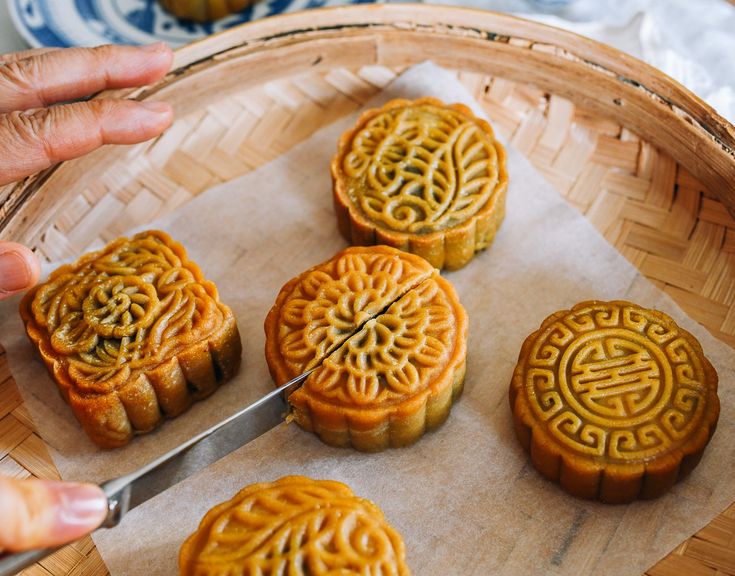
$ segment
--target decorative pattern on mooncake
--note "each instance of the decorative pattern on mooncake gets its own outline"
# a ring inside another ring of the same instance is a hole
[[[379,246],[348,249],[286,284],[266,320],[266,359],[276,384],[281,385],[310,367],[320,365],[289,398],[294,420],[302,427],[317,434],[325,443],[370,451],[407,445],[415,441],[426,431],[438,427],[448,416],[452,403],[461,393],[465,370],[467,327],[467,316],[451,284],[420,258],[392,248]],[[322,276],[324,269],[340,271],[338,278]],[[391,270],[389,282],[385,276],[385,270]]]
[[[552,315],[524,342],[510,387],[510,400],[519,439],[531,456],[534,466],[546,477],[558,482],[572,495],[614,503],[628,502],[638,498],[652,498],[661,495],[696,466],[715,429],[719,413],[716,372],[704,355],[697,340],[665,314],[622,301],[606,302],[590,301]]]
[[[215,507],[206,514],[195,533],[186,540],[179,553],[180,576],[255,576],[276,575],[303,576],[354,575],[409,576],[410,571],[405,561],[405,548],[400,536],[385,520],[381,510],[370,501],[356,497],[346,485],[333,481],[318,481],[292,475],[271,483],[254,484],[245,488],[229,501]]]
[[[347,249],[332,259],[314,267],[288,282],[282,289],[266,322],[266,331],[269,336],[266,351],[274,380],[283,383],[318,364],[368,320],[386,308],[405,292],[433,273],[433,269],[424,259],[384,247],[375,247],[367,250],[359,248]]]
[[[343,134],[331,166],[334,200],[340,231],[351,243],[362,245],[385,244],[422,256],[437,268],[456,269],[466,265],[476,252],[490,245],[504,216],[507,180],[504,149],[496,140],[489,124],[473,115],[469,108],[459,104],[447,105],[433,98],[415,100],[392,100],[380,109],[368,110],[359,118],[355,127]]]
[[[215,284],[205,280],[196,264],[188,260],[184,248],[163,232],[151,231],[111,243],[104,250],[86,255],[75,264],[63,266],[51,274],[48,280],[29,292],[21,302],[20,311],[30,338],[37,346],[51,375],[82,426],[96,444],[109,448],[127,444],[135,433],[148,432],[157,426],[164,415],[172,418],[187,409],[192,401],[206,397],[239,369],[242,345],[232,310],[219,302]]]

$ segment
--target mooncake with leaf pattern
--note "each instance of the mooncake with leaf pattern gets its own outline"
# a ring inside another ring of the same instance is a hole
[[[446,105],[433,97],[416,100],[392,100],[379,109],[371,109],[362,114],[354,127],[343,134],[331,164],[334,203],[340,232],[351,243],[357,245],[388,245],[422,256],[437,268],[451,270],[463,267],[480,251],[491,244],[504,217],[508,180],[504,147],[495,139],[492,128],[485,120],[475,117],[469,108],[460,104]]]
[[[405,547],[400,535],[388,524],[379,508],[368,500],[355,496],[347,485],[333,481],[314,480],[299,476],[288,476],[274,482],[254,484],[246,487],[230,500],[211,509],[203,518],[198,528],[185,542],[180,550],[179,565],[181,576],[258,576],[273,575],[306,576],[368,576],[410,576],[410,571],[405,560]]]
[[[267,363],[274,380],[278,386],[310,368],[318,367],[289,398],[293,418],[302,428],[315,433],[327,444],[371,451],[408,445],[445,422],[453,403],[461,394],[465,373],[468,318],[453,287],[428,262],[417,256],[387,246],[351,247],[288,282],[281,291],[265,322]]]
[[[189,260],[183,247],[163,232],[150,231],[114,241],[101,251],[87,254],[73,264],[62,266],[22,299],[20,310],[28,334],[77,419],[94,442],[105,449],[125,445],[135,434],[151,431],[166,417],[174,417],[186,410],[192,402],[206,397],[237,372],[241,359],[241,342],[235,318],[230,308],[220,302],[215,284],[204,279],[198,266]]]
[[[621,503],[660,496],[696,466],[715,430],[719,414],[718,376],[695,337],[679,326],[666,314],[624,301],[588,301],[549,316],[523,344],[510,386],[510,401],[518,437],[539,472],[576,496],[611,503]]]

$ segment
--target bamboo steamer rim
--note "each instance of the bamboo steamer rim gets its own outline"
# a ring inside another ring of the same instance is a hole
[[[96,97],[124,97],[144,100],[155,96],[173,101],[178,113],[201,103],[190,95],[186,85],[198,81],[203,84],[218,69],[247,71],[236,79],[239,89],[303,69],[372,64],[407,65],[433,58],[439,65],[502,76],[537,86],[620,122],[668,153],[700,180],[735,214],[735,128],[706,103],[665,74],[627,54],[577,34],[513,16],[469,8],[406,4],[388,5],[375,4],[335,7],[275,16],[224,31],[177,50],[173,69],[164,79],[148,87],[105,92]],[[0,232],[1,236],[33,245],[59,207],[74,191],[64,183],[77,179],[102,158],[99,154],[83,159],[63,163],[0,190]],[[225,95],[227,91],[214,88],[209,94]]]

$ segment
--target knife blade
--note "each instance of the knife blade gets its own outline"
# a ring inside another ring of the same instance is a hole
[[[241,410],[188,440],[139,469],[128,474],[103,482],[100,486],[107,497],[108,513],[100,528],[112,528],[117,525],[128,511],[132,509],[261,435],[283,421],[287,406],[283,398],[289,394],[317,368],[314,367],[265,395]],[[24,568],[44,558],[65,545],[53,548],[46,548],[11,554],[0,554],[0,576],[12,576]]]

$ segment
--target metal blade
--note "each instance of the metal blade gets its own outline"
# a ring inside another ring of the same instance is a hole
[[[283,421],[287,406],[283,399],[284,392],[289,393],[312,373],[312,369],[295,378],[236,413],[167,453],[133,473],[105,482],[101,486],[108,497],[109,511],[103,527],[111,527],[117,525],[126,512],[223,457],[261,435]]]
[[[194,437],[145,466],[127,475],[105,482],[101,486],[108,498],[108,515],[101,527],[115,527],[127,511],[139,505],[182,480],[213,463],[283,422],[286,405],[283,398],[296,389],[316,368],[312,368],[254,402],[245,408]],[[46,557],[61,547],[56,547],[11,554],[0,552],[0,576],[12,576],[24,568]]]

